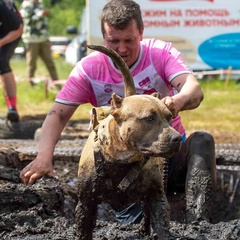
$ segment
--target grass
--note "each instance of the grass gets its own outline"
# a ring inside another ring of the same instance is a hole
[[[207,130],[213,130],[213,129],[230,132],[240,132],[240,104],[240,84],[235,80],[230,81],[228,85],[225,84],[225,81],[219,80],[218,78],[216,79],[201,80],[200,83],[202,87],[205,96],[203,101],[201,105],[196,109],[189,111],[181,112],[181,116],[183,121],[184,126],[188,129]]]
[[[204,80],[199,80],[200,83],[204,92],[204,99],[199,108],[189,111],[181,112],[182,121],[186,129],[201,130],[218,130],[230,132],[236,132],[240,133],[240,85],[235,80],[231,80],[226,87],[225,81],[215,78],[209,78]],[[55,94],[57,91],[49,93],[49,97],[46,99],[44,92],[44,86],[43,81],[32,88],[27,81],[17,81],[18,95],[18,108],[21,116],[26,115],[46,114],[50,108],[55,98]],[[11,64],[14,71],[15,75],[18,80],[27,80],[26,64],[25,60],[12,60]],[[66,79],[72,69],[72,66],[68,64],[61,58],[54,59],[60,79]],[[72,119],[89,119],[89,111],[91,107],[89,104],[85,104],[80,106],[74,115]],[[36,73],[36,77],[44,78],[44,77],[48,76],[48,72],[40,59],[38,62],[38,67]],[[6,114],[6,106],[2,94],[0,94],[0,114]]]
[[[48,97],[46,99],[44,88],[44,82],[42,81],[38,83],[32,88],[27,80],[27,65],[25,59],[13,59],[10,63],[17,81],[17,104],[19,113],[21,116],[28,115],[46,115],[50,108],[55,98],[56,92],[57,94],[57,89],[53,89],[53,91],[49,92]],[[68,76],[73,67],[73,66],[66,63],[63,59],[59,57],[54,59],[59,77],[59,79],[67,79]],[[80,106],[71,119],[89,119],[90,104],[85,104]],[[37,69],[35,75],[35,77],[42,80],[49,76],[48,72],[43,62],[39,59],[37,63]],[[0,115],[5,115],[7,110],[4,99],[3,94],[0,94]],[[2,87],[1,87],[0,91],[2,92]]]

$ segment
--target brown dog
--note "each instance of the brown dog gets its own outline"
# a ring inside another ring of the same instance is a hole
[[[111,112],[90,134],[82,153],[79,164],[79,182],[78,191],[79,201],[76,210],[76,215],[77,233],[80,240],[92,239],[92,234],[96,221],[97,207],[102,201],[110,203],[113,208],[117,210],[127,206],[135,202],[141,202],[144,214],[144,220],[142,224],[145,234],[150,234],[150,226],[160,239],[167,239],[169,224],[169,206],[164,192],[163,175],[163,158],[169,158],[178,150],[181,142],[181,135],[170,126],[170,122],[172,115],[168,109],[160,100],[157,93],[155,96],[147,95],[133,95],[135,92],[134,85],[128,69],[122,59],[113,51],[104,47],[96,46],[91,46],[91,48],[101,51],[111,56],[122,72],[125,83],[125,98],[121,98],[115,94],[112,95],[112,107],[107,109]]]

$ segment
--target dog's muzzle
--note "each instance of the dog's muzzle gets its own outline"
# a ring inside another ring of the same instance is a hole
[[[152,156],[169,158],[170,157],[180,149],[182,138],[180,134],[178,133],[171,133],[173,134],[169,134],[167,138],[157,145],[156,146],[156,147],[142,148],[140,150],[141,153],[145,155]]]

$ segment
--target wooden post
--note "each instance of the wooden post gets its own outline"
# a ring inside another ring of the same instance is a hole
[[[228,87],[230,79],[232,68],[233,67],[229,66],[227,71],[225,83],[225,87]]]
[[[49,81],[47,77],[44,81],[44,91],[45,97],[47,100],[48,96],[48,89]]]

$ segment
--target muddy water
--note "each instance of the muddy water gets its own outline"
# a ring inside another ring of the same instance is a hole
[[[77,179],[76,181],[78,159],[81,152],[81,148],[84,144],[84,140],[78,139],[79,140],[61,141],[57,147],[54,158],[55,172],[56,178],[49,178],[45,177],[40,179],[33,185],[25,185],[19,182],[18,174],[20,169],[29,161],[33,159],[36,152],[36,144],[31,140],[5,140],[0,143],[2,147],[0,150],[0,175],[1,179],[0,192],[0,239],[24,239],[28,240],[33,239],[77,239],[75,235],[74,209],[77,201],[76,192]],[[227,161],[224,162],[224,156],[217,155],[220,163],[217,170],[218,178],[217,191],[214,198],[212,218],[212,223],[202,222],[195,222],[191,224],[187,224],[171,221],[171,239],[235,239],[240,239],[240,199],[238,157],[232,157],[229,152]],[[114,215],[114,210],[106,204],[101,204],[99,207],[97,224],[94,231],[94,240],[102,239],[106,240],[119,239],[156,239],[156,236],[141,236],[138,224],[119,225],[116,221]],[[179,208],[180,202],[176,202]],[[184,203],[184,198],[180,200]]]
[[[0,239],[35,239],[33,240],[42,239],[77,239],[75,235],[74,212],[75,203],[69,191],[63,189],[60,181],[52,178],[42,178],[35,184],[31,186],[26,186],[20,183],[2,182],[0,190]],[[170,230],[172,239],[240,239],[240,220],[232,220],[227,222],[219,222],[215,224],[210,224],[206,222],[196,222],[188,225],[175,222],[171,222],[171,226]],[[120,225],[114,222],[114,216],[113,212],[109,206],[104,204],[99,207],[99,212],[97,224],[94,233],[94,239],[107,239],[111,240],[120,239],[157,239],[153,236],[145,237],[140,235],[139,230],[139,225],[136,224]]]

